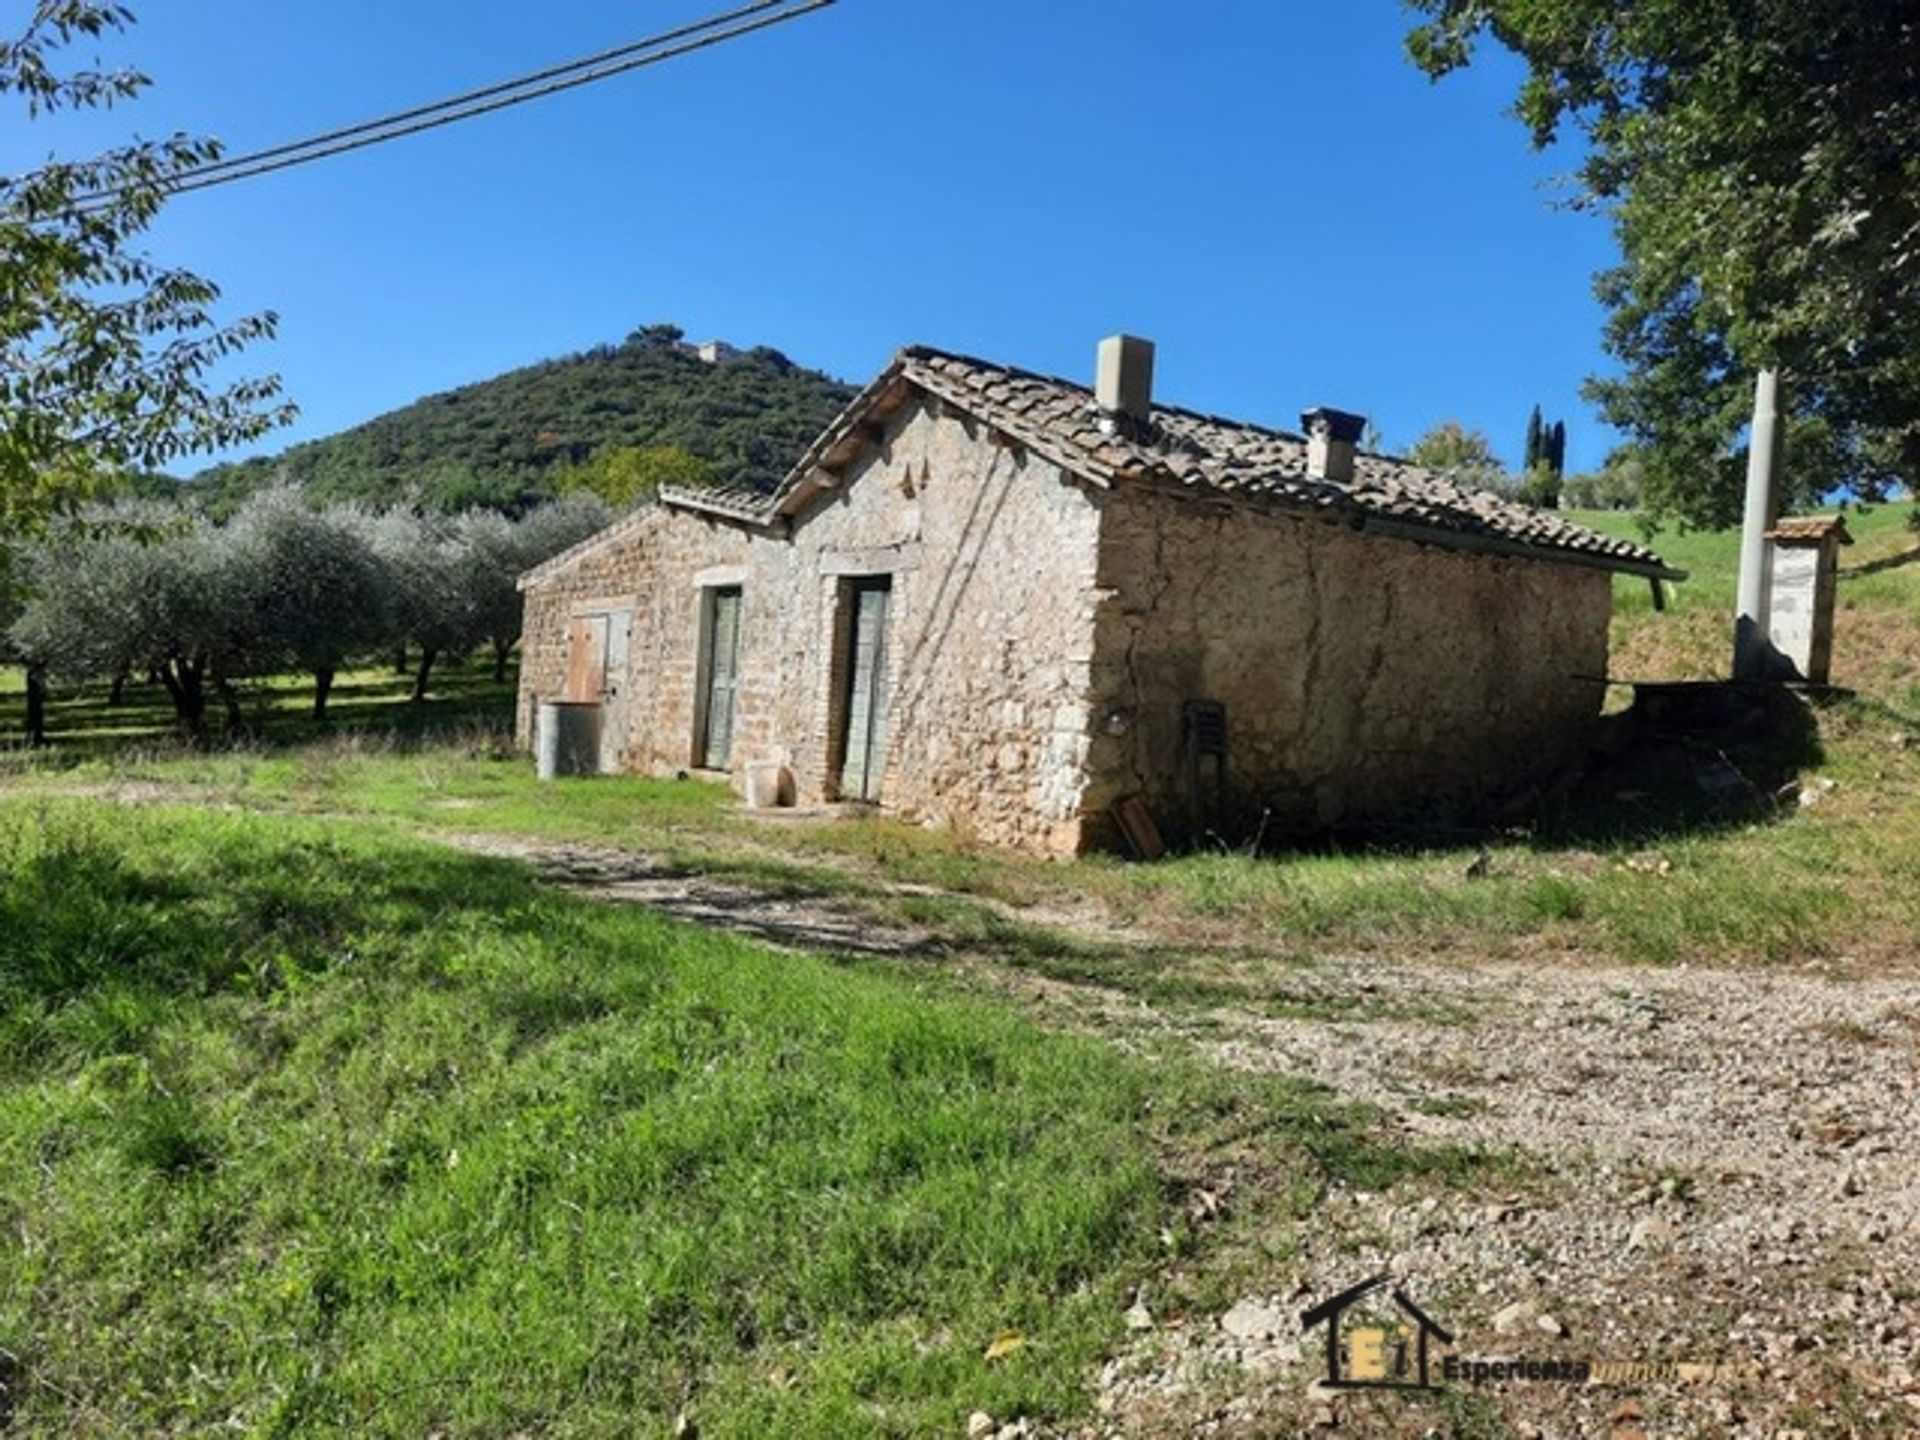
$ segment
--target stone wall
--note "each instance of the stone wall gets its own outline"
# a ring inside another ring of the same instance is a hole
[[[674,772],[693,765],[695,676],[698,662],[701,593],[696,577],[715,567],[744,567],[753,538],[739,527],[658,506],[617,523],[617,534],[530,586],[525,594],[517,730],[522,745],[530,744],[536,703],[562,696],[568,661],[568,628],[575,614],[624,606],[631,608],[626,685],[626,732],[619,763],[623,769],[640,772]]]
[[[864,575],[891,575],[887,690],[891,698],[882,806],[907,819],[957,827],[985,841],[1065,854],[1077,850],[1085,767],[1098,509],[1085,488],[1042,459],[996,443],[993,433],[967,418],[915,400],[889,419],[882,439],[836,488],[796,518],[790,539],[756,543],[746,588],[747,686],[742,693],[743,734],[736,760],[775,760],[792,768],[802,803],[836,798],[836,724],[845,677],[844,598],[851,581]]]
[[[1226,832],[1245,835],[1270,808],[1276,833],[1410,812],[1547,771],[1579,751],[1601,706],[1611,595],[1608,573],[1563,564],[1489,556],[1361,534],[1340,526],[1129,487],[1107,497],[1101,540],[1089,815],[1129,792],[1142,793],[1164,830],[1189,835],[1209,818],[1196,805],[1182,725],[1187,701],[1223,703],[1228,727]]]
[[[620,534],[529,587],[523,645],[519,735],[528,740],[534,704],[562,692],[569,620],[583,606],[626,595],[634,598],[626,769],[658,772],[690,768],[696,727],[702,584],[740,583],[743,606],[733,769],[736,780],[756,760],[788,766],[803,805],[837,799],[837,725],[845,683],[844,596],[858,576],[890,575],[888,694],[890,713],[881,806],[909,820],[956,827],[987,842],[1063,854],[1080,849],[1092,655],[1098,498],[1047,462],[1007,446],[967,417],[914,400],[889,419],[880,442],[781,536],[662,507],[623,524]]]

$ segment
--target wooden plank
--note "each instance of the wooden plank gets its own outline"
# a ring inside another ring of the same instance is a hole
[[[711,612],[706,707],[706,723],[701,764],[710,769],[730,768],[735,727],[742,598],[740,590],[729,588],[710,591]]]
[[[605,681],[608,616],[601,614],[574,618],[569,625],[568,665],[562,699],[575,702],[596,702],[602,699]]]
[[[858,584],[852,594],[852,639],[846,697],[846,746],[841,778],[841,794],[844,799],[877,801],[882,783],[887,725],[886,702],[886,633],[889,593],[887,581]]]
[[[1124,838],[1135,857],[1144,861],[1157,860],[1165,854],[1165,844],[1142,796],[1134,794],[1120,798],[1111,809]]]

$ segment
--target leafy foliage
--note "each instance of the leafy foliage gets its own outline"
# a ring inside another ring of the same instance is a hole
[[[1406,452],[1406,459],[1463,486],[1505,493],[1511,488],[1502,463],[1483,432],[1466,428],[1459,421],[1447,420],[1439,423],[1418,439]]]
[[[1529,68],[1515,107],[1539,146],[1574,125],[1586,141],[1578,201],[1611,214],[1624,261],[1597,281],[1610,314],[1605,341],[1625,373],[1588,382],[1607,419],[1629,432],[1644,464],[1648,505],[1702,524],[1727,523],[1738,510],[1752,378],[1759,368],[1781,368],[1787,393],[1786,470],[1792,502],[1805,503],[1841,484],[1873,497],[1920,473],[1920,13],[1903,0],[1834,0],[1814,6],[1783,0],[1408,0],[1427,20],[1408,36],[1413,60],[1435,77],[1467,64],[1486,35],[1519,54]]]
[[[1600,471],[1568,478],[1563,488],[1562,502],[1569,507],[1596,510],[1635,510],[1640,508],[1643,488],[1643,468],[1639,459],[1630,452],[1622,452],[1610,458]]]
[[[1559,505],[1564,481],[1566,429],[1563,421],[1544,422],[1540,406],[1536,404],[1530,414],[1526,432],[1522,473],[1517,494],[1524,502],[1542,508],[1555,508]]]
[[[315,677],[314,718],[322,720],[335,672],[356,658],[397,643],[420,647],[414,696],[424,699],[437,656],[491,643],[498,675],[518,638],[521,614],[518,575],[605,525],[609,512],[596,498],[584,497],[542,506],[515,523],[485,511],[457,517],[406,510],[377,514],[353,504],[316,508],[291,487],[277,486],[250,497],[224,525],[186,507],[154,501],[124,501],[63,518],[19,555],[25,597],[4,632],[7,650],[33,670],[63,681],[151,676],[166,689],[183,730],[202,734],[209,690],[226,704],[230,728],[242,724],[235,681],[297,670]]]
[[[120,471],[158,468],[184,454],[249,441],[290,417],[274,378],[243,380],[221,387],[208,378],[214,366],[275,329],[270,313],[222,325],[212,317],[218,287],[189,271],[165,267],[136,247],[162,206],[171,181],[219,158],[217,143],[177,135],[164,141],[131,143],[85,159],[54,159],[35,171],[0,179],[0,529],[21,528],[55,504]],[[0,42],[0,95],[20,98],[31,118],[63,110],[105,109],[137,97],[149,81],[136,71],[58,70],[55,55],[65,45],[127,27],[133,18],[124,6],[77,0],[38,0],[22,35]]]
[[[252,497],[227,526],[223,559],[242,573],[246,601],[250,601],[249,668],[273,672],[293,667],[316,676],[316,713],[323,713],[333,674],[353,657],[381,643],[389,631],[389,582],[373,542],[374,517],[355,506],[313,510],[289,487],[276,487]]]
[[[197,733],[203,724],[207,693],[246,668],[246,630],[252,619],[233,555],[220,546],[212,527],[203,519],[173,507],[149,502],[127,504],[62,522],[22,556],[28,601],[11,631],[14,648],[34,666],[62,679],[110,677],[124,673],[151,674],[166,687],[184,728]]]
[[[664,486],[700,490],[716,483],[716,470],[712,463],[673,446],[617,447],[600,452],[583,465],[562,470],[555,480],[555,489],[562,495],[584,494],[596,496],[617,509],[627,509],[655,497]]]
[[[472,613],[472,627],[478,638],[493,647],[496,680],[504,680],[508,655],[520,635],[523,608],[518,578],[538,564],[598,532],[612,518],[608,507],[595,494],[575,494],[537,508],[515,523],[494,512],[474,511],[460,518],[455,533],[467,569],[463,589]]]
[[[626,341],[510,372],[491,380],[425,399],[330,438],[298,445],[279,456],[217,467],[196,477],[192,485],[220,509],[278,476],[322,500],[360,500],[387,506],[412,493],[429,508],[451,511],[482,506],[516,514],[563,490],[588,489],[619,505],[652,484],[715,481],[771,486],[853,395],[852,388],[763,347],[708,365],[687,347],[674,326],[652,326],[633,333]]]

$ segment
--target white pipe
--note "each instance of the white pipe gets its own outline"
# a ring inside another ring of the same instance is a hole
[[[1778,373],[1765,368],[1756,379],[1736,606],[1733,669],[1735,679],[1760,680],[1771,674],[1769,633],[1770,571],[1766,532],[1773,528],[1779,515],[1779,450]]]

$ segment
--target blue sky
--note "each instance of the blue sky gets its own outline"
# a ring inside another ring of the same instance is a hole
[[[1075,377],[1089,374],[1098,337],[1124,328],[1159,342],[1159,394],[1180,404],[1288,426],[1312,402],[1367,412],[1397,448],[1445,417],[1485,430],[1512,462],[1533,402],[1569,421],[1571,468],[1596,466],[1612,441],[1577,395],[1581,378],[1604,364],[1590,276],[1613,257],[1605,222],[1551,208],[1551,180],[1574,163],[1570,152],[1535,154],[1507,110],[1517,73],[1503,56],[1435,87],[1403,58],[1406,14],[1394,0],[842,0],[836,7],[770,32],[572,94],[323,164],[176,200],[156,230],[153,249],[224,284],[230,310],[277,309],[283,335],[248,364],[281,372],[303,418],[260,449],[330,432],[425,394],[671,319],[696,337],[773,344],[800,361],[860,381],[903,343],[926,342]],[[334,0],[327,4],[144,0],[137,29],[104,53],[134,59],[157,82],[144,100],[107,121],[35,126],[0,147],[0,165],[130,131],[216,133],[236,152],[262,147],[613,45],[720,8],[718,0]]]

